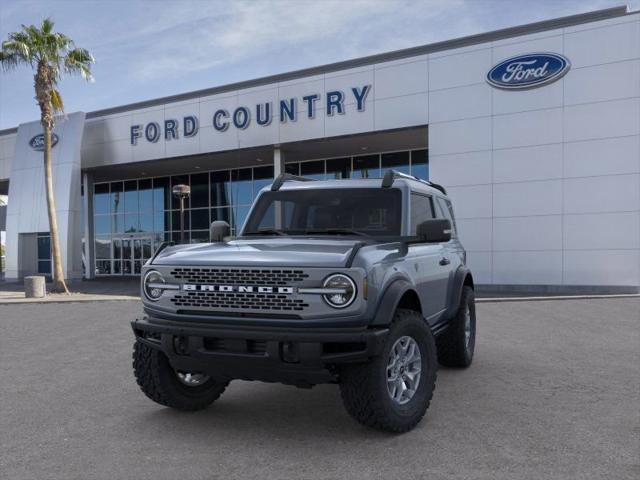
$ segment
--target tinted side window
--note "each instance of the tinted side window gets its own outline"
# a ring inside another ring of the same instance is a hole
[[[416,235],[417,225],[426,220],[435,218],[434,210],[431,196],[429,196],[416,193],[411,193],[410,221],[410,227],[411,225],[410,235]]]
[[[451,202],[442,198],[437,197],[437,202],[440,211],[438,215],[450,220],[452,227],[452,238],[457,238],[457,231],[453,209]]]

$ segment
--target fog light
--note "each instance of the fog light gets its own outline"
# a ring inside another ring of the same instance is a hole
[[[344,308],[350,305],[354,300],[356,296],[356,288],[355,284],[351,278],[342,274],[334,274],[326,278],[324,284],[324,288],[334,290],[333,292],[323,295],[324,300],[333,308]]]

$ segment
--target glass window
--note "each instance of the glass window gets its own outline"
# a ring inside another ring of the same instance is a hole
[[[210,234],[208,230],[193,230],[195,231],[191,231],[190,239],[191,243],[205,243],[209,242],[210,238]]]
[[[322,159],[321,161],[301,162],[300,167],[301,175],[306,177],[311,178],[318,180],[325,180],[325,163]]]
[[[49,260],[39,260],[38,263],[38,273],[43,274],[51,274],[51,261]]]
[[[153,229],[154,215],[150,212],[148,213],[141,213],[139,217],[139,227],[140,231],[147,232],[152,232],[155,230]]]
[[[395,236],[400,234],[401,194],[398,189],[325,189],[321,190],[267,192],[260,197],[247,224],[245,234],[259,234],[260,230],[277,228],[288,234],[306,234],[331,235],[344,234],[350,230],[373,236]],[[277,211],[282,211],[283,223],[278,227]],[[287,210],[292,210],[291,215]]]
[[[411,152],[412,167],[411,168],[411,174],[425,180],[429,179],[428,151],[429,150],[415,150]]]
[[[231,182],[232,204],[237,205],[250,204],[253,198],[252,187],[252,169],[248,168],[247,169],[231,170]]]
[[[111,258],[111,237],[95,237],[95,255],[97,259],[107,259]]]
[[[350,178],[351,170],[351,158],[340,158],[338,159],[331,159],[326,161],[326,167],[327,179],[343,179]]]
[[[51,260],[51,247],[50,236],[47,232],[46,234],[37,234],[37,258],[40,260]]]
[[[300,175],[300,164],[298,163],[289,163],[285,164],[285,173],[288,173],[294,175]]]
[[[211,208],[211,222],[218,221],[224,221],[231,225],[231,215],[230,208]]]
[[[229,206],[230,202],[230,175],[229,171],[210,172],[211,190],[211,207]]]
[[[98,275],[111,274],[111,261],[109,260],[97,260],[96,263],[96,272],[94,272]]]
[[[410,156],[408,150],[403,152],[386,153],[381,155],[381,160],[382,170],[385,171],[389,169],[393,169],[403,173],[410,174]]]
[[[457,234],[457,230],[455,220],[453,209],[451,202],[442,198],[437,197],[437,202],[439,206],[441,214],[444,218],[448,218],[451,222],[452,228],[452,238],[456,238]]]
[[[172,231],[181,231],[180,214],[181,212],[178,210],[171,212],[172,220]],[[184,229],[185,231],[190,229],[189,224],[189,220],[190,216],[188,210],[185,210],[184,215]]]
[[[138,194],[137,187],[137,180],[124,182],[124,212],[138,212],[139,208]]]
[[[191,208],[208,207],[209,205],[209,173],[201,173],[199,174],[192,174],[190,179],[191,183]]]
[[[250,208],[249,206],[239,206],[234,208],[234,220],[233,227],[234,231],[239,231],[243,226],[249,212]]]
[[[132,233],[136,232],[140,230],[139,217],[138,213],[128,213],[124,215],[124,233]]]
[[[117,214],[118,213],[123,213],[124,209],[123,202],[123,182],[112,182],[110,186],[111,190],[111,213]]]
[[[263,167],[254,168],[253,176],[254,180],[253,186],[254,197],[258,194],[261,189],[267,186],[270,186],[273,182],[274,171],[273,166],[267,166]]]
[[[94,215],[94,226],[95,234],[99,235],[104,234],[109,234],[111,231],[111,215]]]
[[[102,184],[95,184],[94,189],[93,208],[95,214],[110,214],[110,204],[109,183],[104,183]]]
[[[170,230],[170,212],[163,212],[161,213],[154,213],[153,219],[154,225],[153,231],[160,232]]]
[[[171,176],[171,185],[172,189],[177,185],[189,185],[189,175],[179,175],[177,176]],[[180,200],[171,193],[171,201],[172,209],[180,209]],[[184,202],[184,209],[190,208],[190,200],[188,197]]]
[[[112,219],[111,223],[112,229],[112,233],[123,233],[124,231],[124,214],[120,214],[118,215],[112,215]]]
[[[113,258],[116,259],[121,259],[123,254],[122,249],[122,239],[118,238],[114,238],[113,240],[112,238]]]
[[[168,177],[164,177],[160,178],[153,178],[153,197],[154,211],[158,212],[161,211],[166,210],[171,208],[171,203],[170,182]]]
[[[416,235],[418,224],[428,219],[435,218],[432,200],[432,197],[416,193],[411,193],[410,226],[410,235]]]
[[[380,178],[381,174],[379,161],[380,161],[379,155],[367,155],[369,156],[353,157],[353,178]]]
[[[152,179],[143,179],[138,181],[138,188],[139,208],[140,212],[149,212],[153,210],[153,198]]]
[[[191,210],[191,229],[208,229],[210,225],[209,222],[209,208],[205,209],[195,209]]]

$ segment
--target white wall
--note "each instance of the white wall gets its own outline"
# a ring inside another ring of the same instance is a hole
[[[0,136],[0,181],[9,179],[15,150],[16,138],[16,133],[11,134]]]
[[[447,186],[455,204],[462,241],[469,251],[469,260],[478,282],[488,284],[640,286],[640,15],[634,15],[429,55],[429,134],[431,179]],[[490,68],[504,59],[518,54],[549,51],[564,54],[573,64],[565,78],[540,88],[522,91],[505,91],[492,88],[484,80]]]
[[[48,232],[49,228],[44,179],[43,152],[33,150],[29,144],[31,138],[42,132],[41,122],[37,121],[19,125],[10,178],[7,212],[7,238],[6,279],[19,279],[23,274],[20,262],[20,234],[43,232]],[[60,138],[52,150],[54,191],[62,257],[63,270],[67,278],[82,278],[82,247],[80,235],[80,169],[80,149],[85,117],[84,113],[72,113],[56,123],[54,131]]]

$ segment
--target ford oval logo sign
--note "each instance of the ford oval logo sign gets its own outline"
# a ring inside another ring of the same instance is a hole
[[[513,57],[505,60],[493,67],[487,75],[487,82],[497,88],[511,90],[535,88],[548,84],[560,78],[566,74],[570,67],[570,63],[568,59],[560,54],[550,53],[534,53]]]
[[[39,151],[44,151],[45,145],[44,134],[38,134],[31,138],[29,144],[34,150]],[[59,137],[54,133],[52,133],[52,140],[51,144],[52,148],[58,143]]]

